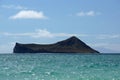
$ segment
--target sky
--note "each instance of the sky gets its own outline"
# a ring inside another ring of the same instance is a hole
[[[12,53],[16,42],[23,43],[31,43],[48,44],[63,40],[68,38],[72,36],[76,36],[81,40],[93,48],[97,50],[102,53],[119,53],[120,51],[120,0],[0,0],[0,53]]]

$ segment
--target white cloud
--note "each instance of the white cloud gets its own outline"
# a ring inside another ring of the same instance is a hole
[[[97,14],[93,11],[90,11],[85,14],[88,16],[95,16]]]
[[[36,30],[36,32],[31,34],[30,36],[36,38],[44,37],[49,38],[54,37],[54,35],[50,32],[45,29],[40,29]]]
[[[107,49],[108,49],[112,50],[116,52],[120,52],[120,44],[110,44],[104,47]]]
[[[42,37],[47,38],[60,37],[64,37],[75,36],[84,37],[88,35],[84,34],[76,34],[62,33],[52,33],[45,29],[38,29],[36,30],[34,31],[36,32],[22,33],[12,33],[4,32],[3,35],[7,36],[20,37],[26,37],[26,36],[34,38],[41,38]]]
[[[45,29],[38,29],[33,32],[19,33],[14,33],[4,32],[0,34],[2,35],[9,36],[20,37],[29,36],[27,37],[39,38],[43,37],[47,38],[58,37],[67,37],[74,36],[83,37],[87,37],[94,38],[102,40],[107,39],[119,39],[120,37],[120,35],[118,34],[113,34],[115,35],[111,34],[106,34],[98,35],[100,34],[95,35],[85,34],[81,34],[67,33],[53,33]]]
[[[5,53],[3,54],[7,53],[5,54],[12,53],[13,47],[15,46],[12,46],[16,44],[14,42],[10,42],[10,43],[1,44],[0,47],[0,54],[1,54]]]
[[[113,34],[109,35],[104,35],[106,34],[102,35],[98,35],[97,38],[98,39],[113,39],[120,38],[120,35],[116,34],[112,35]]]
[[[9,9],[26,9],[28,8],[18,5],[3,5],[0,7],[4,8]]]
[[[92,44],[88,44],[91,46],[97,49],[99,49],[108,50],[105,52],[109,53],[112,51],[113,52],[120,52],[120,44],[112,43],[94,43]],[[104,52],[106,51],[102,51]]]
[[[44,14],[43,12],[39,12],[32,10],[21,10],[21,11],[14,15],[9,18],[12,19],[47,19],[47,18]]]
[[[53,37],[53,34],[48,31],[45,29],[39,29],[34,32],[24,33],[10,33],[6,32],[2,34],[6,36],[20,37],[24,37],[28,36],[29,37],[38,38],[42,37],[49,38]]]
[[[75,15],[79,16],[83,16],[87,15],[83,12],[80,12]]]
[[[94,47],[104,47],[110,44],[107,43],[96,43],[92,44],[88,44]]]
[[[75,15],[80,16],[93,16],[100,15],[100,13],[99,12],[91,11],[86,12],[82,11],[80,12],[79,12]]]

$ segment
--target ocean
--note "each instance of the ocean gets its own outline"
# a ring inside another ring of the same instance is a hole
[[[50,54],[44,53],[46,54],[1,54],[0,57],[0,80],[120,80],[120,55],[90,55],[72,54]]]

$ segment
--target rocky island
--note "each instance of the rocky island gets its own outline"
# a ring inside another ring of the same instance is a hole
[[[74,36],[71,37],[65,40],[57,42],[58,43],[50,44],[24,44],[16,43],[16,44],[13,50],[13,53],[99,53],[99,52],[93,49],[83,42],[78,38]]]

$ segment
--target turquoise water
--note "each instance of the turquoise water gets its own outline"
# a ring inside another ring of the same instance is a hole
[[[88,55],[70,54],[1,54],[0,57],[0,80],[120,80],[120,55]]]

